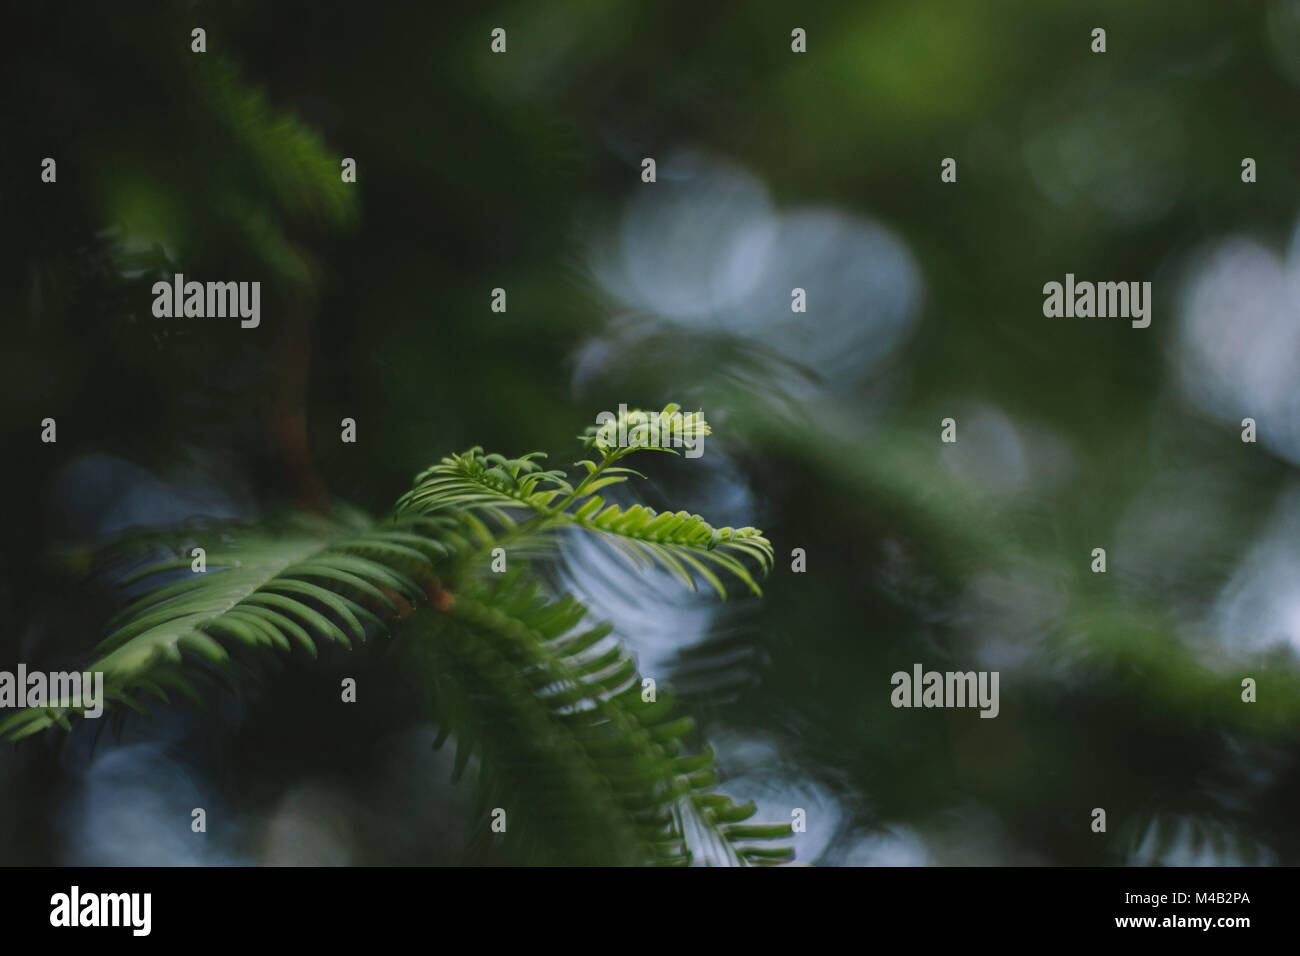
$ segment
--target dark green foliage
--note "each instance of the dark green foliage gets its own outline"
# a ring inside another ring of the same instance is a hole
[[[531,455],[513,460],[472,449],[425,471],[388,520],[374,524],[353,513],[330,519],[300,516],[275,527],[223,527],[175,533],[184,544],[175,556],[157,559],[158,531],[128,538],[113,550],[149,556],[117,581],[124,593],[143,588],[117,616],[86,670],[103,672],[106,698],[148,715],[143,697],[170,703],[174,692],[202,704],[199,684],[236,682],[235,658],[300,650],[314,657],[323,641],[350,646],[381,634],[397,634],[426,688],[431,715],[457,740],[456,776],[476,757],[484,808],[506,808],[511,822],[506,843],[515,859],[578,863],[771,863],[792,858],[791,848],[753,845],[790,834],[790,826],[740,826],[755,810],[714,792],[713,752],[686,748],[695,724],[675,711],[670,694],[645,695],[635,663],[612,638],[609,625],[581,626],[587,608],[570,596],[550,597],[522,559],[503,575],[488,571],[490,549],[537,540],[566,527],[603,535],[636,561],[661,563],[693,588],[696,573],[726,596],[717,570],[729,572],[757,594],[759,589],[745,559],[767,571],[772,547],[756,528],[713,528],[698,515],[657,513],[641,506],[603,508],[595,490],[636,472],[612,466],[632,449],[604,448],[575,487],[560,471],[542,472]],[[16,740],[56,726],[68,728],[78,709],[65,706],[22,710],[0,722],[0,737]],[[188,548],[205,551],[206,570],[196,571]],[[530,514],[522,524],[509,514],[522,508]]]

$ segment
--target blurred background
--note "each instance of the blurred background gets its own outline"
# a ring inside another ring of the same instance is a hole
[[[475,444],[511,455],[542,449],[563,465],[598,411],[676,402],[703,410],[714,430],[701,459],[650,461],[644,501],[766,531],[778,555],[764,598],[716,604],[575,543],[560,554],[553,575],[616,625],[646,674],[677,690],[718,750],[727,793],[757,800],[765,820],[807,810],[798,859],[822,865],[1081,864],[1297,864],[1300,855],[1300,245],[1296,244],[1300,161],[1300,2],[1052,3],[944,0],[706,5],[676,1],[358,5],[230,0],[151,7],[25,4],[6,11],[0,293],[6,312],[0,379],[6,513],[0,571],[0,668],[76,668],[101,636],[112,605],[59,558],[122,530],[204,517],[251,519],[343,501],[381,515],[428,463]],[[287,667],[271,693],[249,690],[205,715],[182,710],[0,749],[0,864],[484,863],[464,834],[468,799],[409,699],[363,694],[345,717],[333,706],[340,674],[364,678],[392,666],[380,648]],[[261,324],[153,318],[151,283],[175,271],[198,280],[261,281]],[[891,708],[889,676],[918,662],[933,670],[999,670],[1001,714]],[[1152,322],[1044,318],[1042,286],[1071,272],[1081,279],[1153,282]],[[208,810],[208,834],[190,834],[191,808]],[[343,417],[356,419],[357,443],[338,441]],[[57,183],[40,182],[42,158],[57,159]],[[1242,678],[1258,681],[1258,703],[1241,702]],[[944,157],[957,159],[957,183],[939,181]],[[57,419],[57,444],[39,441],[44,418]],[[656,158],[657,183],[641,183],[642,158]],[[190,52],[192,28],[206,29],[207,53]],[[1107,29],[1107,53],[1091,52],[1092,28]],[[791,313],[792,288],[807,290],[807,313]],[[489,51],[494,27],[507,30],[507,53]],[[793,28],[807,30],[807,54],[791,53]],[[1089,571],[1096,547],[1107,549],[1107,574]],[[340,181],[342,158],[356,159],[356,184]],[[492,289],[507,290],[508,312],[491,312]],[[1240,440],[1244,417],[1258,422],[1257,444]],[[938,440],[946,417],[957,420],[957,443]],[[1242,158],[1257,161],[1258,182],[1242,183]],[[806,550],[807,572],[791,572],[791,549]],[[1107,809],[1107,833],[1090,830],[1095,807]]]

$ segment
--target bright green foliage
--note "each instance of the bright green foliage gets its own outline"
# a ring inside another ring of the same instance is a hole
[[[333,519],[298,517],[279,527],[184,529],[171,538],[177,553],[159,560],[157,532],[131,537],[115,552],[136,551],[136,566],[117,583],[130,596],[86,670],[104,672],[105,697],[146,714],[145,695],[169,703],[176,692],[202,705],[201,684],[233,681],[235,657],[288,653],[296,647],[314,657],[321,642],[353,643],[382,634],[396,634],[422,678],[434,718],[457,742],[456,776],[477,756],[483,807],[509,805],[515,814],[508,843],[517,859],[590,863],[774,863],[793,857],[790,847],[758,845],[790,834],[790,825],[744,825],[755,809],[710,791],[715,781],[712,750],[687,750],[694,722],[674,712],[671,694],[643,700],[641,677],[607,624],[579,627],[587,609],[570,596],[550,597],[522,559],[505,575],[487,573],[486,549],[544,539],[568,527],[598,534],[639,563],[659,563],[692,587],[697,574],[726,596],[720,569],[759,594],[755,573],[770,570],[773,548],[756,528],[714,528],[697,515],[608,505],[594,492],[637,472],[612,465],[632,449],[604,447],[599,461],[584,461],[585,478],[573,486],[562,471],[542,471],[533,454],[512,460],[474,448],[422,473],[388,520],[375,524],[354,515]],[[57,725],[68,728],[76,708],[23,709],[0,723],[0,737],[16,740]],[[204,547],[207,570],[193,569],[192,547]]]
[[[398,515],[425,515],[460,509],[484,511],[505,526],[513,526],[512,511],[531,510],[537,528],[576,526],[598,533],[605,541],[638,564],[660,564],[694,590],[696,574],[705,579],[725,599],[726,591],[716,572],[720,570],[739,578],[754,595],[762,593],[744,559],[752,559],[762,573],[771,569],[772,546],[757,528],[713,528],[704,518],[683,511],[659,513],[640,504],[625,508],[607,502],[594,492],[641,473],[613,464],[638,448],[610,446],[600,439],[594,426],[583,440],[602,454],[601,461],[584,460],[578,463],[587,473],[577,486],[571,485],[563,471],[543,471],[532,454],[515,460],[482,453],[480,448],[446,458],[419,476],[413,489],[398,502]],[[708,435],[708,424],[700,418],[691,434]],[[649,446],[643,450],[674,452],[669,447]],[[678,407],[669,404],[661,414],[671,415]]]

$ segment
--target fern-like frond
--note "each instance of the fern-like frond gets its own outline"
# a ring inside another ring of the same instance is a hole
[[[169,703],[168,690],[202,701],[189,678],[197,673],[220,675],[231,664],[231,650],[285,652],[295,645],[314,657],[321,641],[348,645],[386,629],[387,623],[426,599],[434,564],[447,554],[447,546],[413,524],[375,527],[364,531],[323,520],[297,519],[277,534],[234,528],[185,533],[186,546],[204,548],[206,569],[197,572],[191,552],[162,557],[155,551],[137,568],[116,582],[125,594],[143,590],[114,618],[86,670],[103,673],[105,698],[143,712],[145,694]],[[21,739],[84,712],[84,707],[61,706],[23,709],[0,721],[0,739]]]
[[[313,656],[324,641],[350,646],[381,632],[402,631],[404,647],[431,665],[422,670],[445,733],[456,733],[458,774],[476,753],[487,790],[538,825],[512,829],[510,840],[547,842],[546,859],[598,862],[690,863],[699,849],[724,862],[773,863],[790,858],[791,848],[762,844],[790,835],[790,827],[746,824],[755,809],[714,792],[713,751],[688,752],[683,742],[694,728],[689,718],[674,715],[671,698],[644,699],[635,664],[603,625],[580,627],[587,609],[570,597],[551,601],[518,561],[509,575],[483,574],[482,550],[508,540],[518,544],[567,526],[597,534],[639,563],[659,564],[693,587],[698,574],[725,596],[720,570],[759,590],[749,565],[770,569],[772,546],[755,528],[714,528],[697,515],[609,505],[595,492],[636,472],[612,464],[630,451],[593,442],[602,460],[583,462],[587,475],[574,486],[562,471],[543,471],[536,454],[510,459],[475,449],[445,459],[424,473],[383,524],[355,515],[342,519],[300,518],[279,528],[208,526],[177,531],[170,554],[160,557],[156,530],[135,537],[147,549],[117,581],[128,603],[113,621],[86,670],[103,673],[105,698],[146,713],[141,699],[179,693],[203,704],[194,682],[214,678],[226,683],[245,656],[281,655],[296,647]],[[17,740],[56,725],[66,729],[81,709],[62,706],[22,710],[0,722],[0,739]],[[196,565],[195,547],[204,548],[205,567]]]
[[[793,848],[769,842],[792,836],[790,825],[746,825],[756,808],[711,791],[716,779],[712,749],[690,752],[684,744],[695,722],[676,713],[671,695],[659,693],[647,701],[634,662],[610,636],[609,625],[581,626],[587,609],[569,596],[548,601],[536,580],[514,572],[459,592],[448,615],[418,612],[402,628],[424,628],[424,639],[405,642],[414,652],[448,659],[426,671],[456,677],[440,681],[432,693],[434,711],[457,740],[456,767],[463,768],[472,752],[480,755],[485,806],[505,808],[508,818],[526,821],[516,830],[525,840],[563,838],[543,849],[542,858],[572,862],[689,864],[699,850],[728,862],[769,863],[791,859]],[[689,837],[712,845],[692,848]]]
[[[481,447],[476,446],[461,454],[452,454],[416,477],[415,486],[398,500],[395,510],[399,516],[436,514],[463,509],[469,509],[487,513],[504,526],[513,526],[514,522],[508,510],[524,508],[540,514],[550,514],[552,504],[563,495],[572,494],[573,489],[561,471],[545,471],[532,459],[545,456],[538,452],[515,459],[506,459],[498,455],[485,455]]]
[[[583,444],[600,452],[606,460],[616,460],[638,450],[660,451],[676,454],[675,448],[693,443],[712,434],[711,428],[700,411],[684,413],[676,403],[670,403],[660,411],[622,408],[617,416],[607,413],[604,422],[588,427],[579,438]]]
[[[595,428],[584,439],[603,453],[602,461],[581,461],[587,476],[575,487],[561,471],[541,469],[538,452],[515,459],[485,454],[478,447],[446,458],[417,477],[415,485],[397,504],[398,516],[433,515],[459,510],[482,511],[506,528],[516,527],[515,514],[531,513],[536,530],[571,526],[595,533],[636,564],[662,566],[694,590],[696,574],[708,582],[724,599],[727,593],[717,571],[736,577],[754,594],[762,594],[748,560],[763,574],[769,572],[774,554],[770,542],[756,528],[714,528],[703,517],[683,511],[662,513],[641,504],[626,508],[607,503],[596,491],[640,473],[613,464],[638,447],[608,446]],[[694,427],[706,435],[708,426],[701,418]]]
[[[635,561],[661,565],[694,589],[693,571],[702,576],[725,598],[726,592],[714,569],[722,569],[740,580],[756,595],[762,594],[760,587],[742,558],[752,558],[763,574],[770,570],[773,554],[771,543],[755,528],[713,528],[703,517],[682,511],[661,513],[642,505],[634,505],[625,509],[615,504],[606,505],[600,495],[593,495],[564,518],[579,526],[599,533]]]

